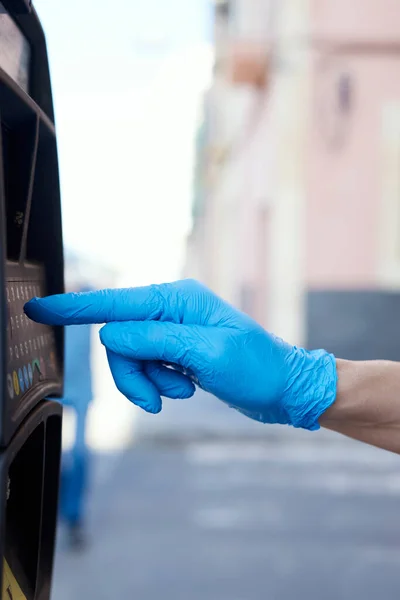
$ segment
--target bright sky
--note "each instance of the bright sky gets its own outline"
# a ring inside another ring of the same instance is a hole
[[[190,226],[191,185],[193,162],[193,140],[202,92],[209,83],[212,60],[211,35],[211,0],[33,0],[46,32],[52,75],[60,160],[65,244],[75,250],[121,269],[127,283],[134,285],[177,278],[182,263],[185,236]]]

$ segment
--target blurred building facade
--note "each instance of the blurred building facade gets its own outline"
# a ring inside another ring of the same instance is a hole
[[[325,347],[348,358],[400,358],[400,82],[400,4],[396,0],[219,0],[215,6],[215,68],[213,84],[204,99],[204,108],[198,136],[197,165],[194,184],[193,227],[188,243],[185,275],[197,277],[264,325],[293,343]]]

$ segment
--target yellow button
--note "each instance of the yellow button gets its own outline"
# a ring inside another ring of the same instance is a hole
[[[20,391],[18,376],[16,372],[17,371],[13,371],[13,380],[14,390],[16,395],[19,395]]]

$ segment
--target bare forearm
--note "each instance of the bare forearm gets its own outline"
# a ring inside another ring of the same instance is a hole
[[[362,441],[400,454],[400,363],[387,361],[368,361],[358,362],[337,360],[338,388],[336,401],[332,405],[320,419],[321,426]]]

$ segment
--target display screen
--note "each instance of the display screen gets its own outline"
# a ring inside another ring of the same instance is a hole
[[[30,45],[14,21],[8,13],[0,0],[0,68],[4,70],[25,92],[29,93],[29,76],[31,60],[31,50]]]

